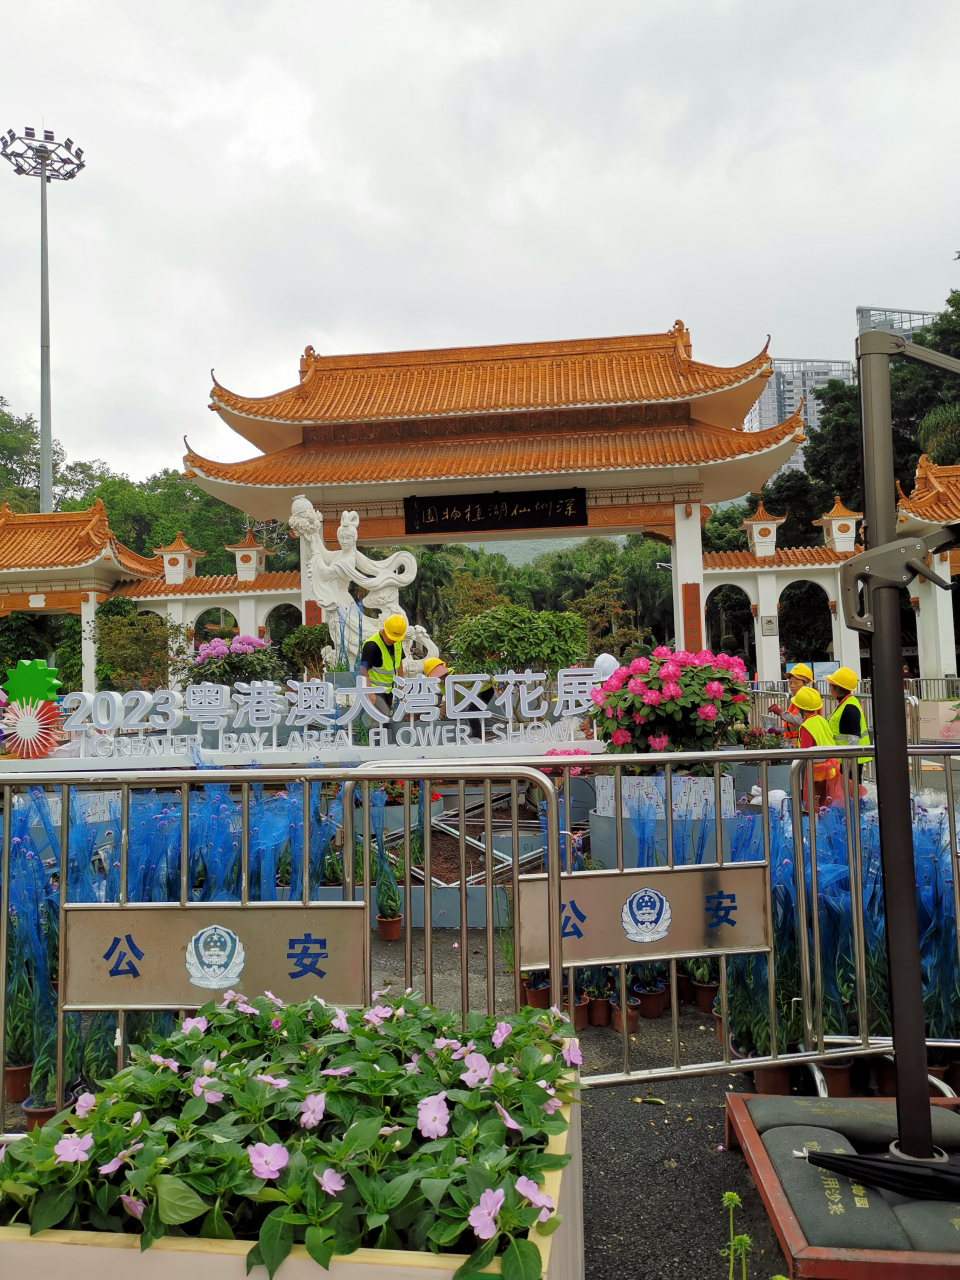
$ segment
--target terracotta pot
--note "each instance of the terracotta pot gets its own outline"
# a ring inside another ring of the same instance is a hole
[[[851,1096],[850,1085],[850,1072],[853,1060],[846,1059],[832,1062],[822,1062],[818,1064],[826,1082],[829,1097],[847,1098]]]
[[[636,992],[636,999],[639,1009],[640,1016],[649,1019],[655,1019],[660,1017],[664,1009],[664,989],[662,985],[656,990],[640,990]]]
[[[530,988],[524,981],[523,986],[525,1000],[525,1004],[533,1008],[548,1009],[550,1006],[550,989],[548,985],[540,988]]]
[[[790,1094],[791,1075],[789,1065],[779,1065],[755,1069],[754,1076],[756,1091],[757,1095],[770,1095],[785,1096]]]
[[[664,981],[663,1006],[663,1012],[670,1012],[672,1007],[672,995],[671,986],[669,980]]]
[[[949,1065],[945,1079],[947,1084],[954,1090],[954,1092],[960,1094],[960,1061],[954,1061]]]
[[[722,1048],[723,1044],[722,1025],[721,1015],[717,1013],[713,1013],[718,1044]]]
[[[590,998],[584,994],[574,1007],[574,1027],[577,1032],[582,1031],[588,1024],[589,1018]],[[569,1007],[565,1007],[565,1011],[569,1015]]]
[[[378,914],[377,919],[378,930],[381,940],[386,941],[395,941],[400,940],[403,915],[386,919]]]
[[[28,1097],[20,1106],[26,1119],[28,1131],[41,1127],[54,1117],[57,1113],[57,1107],[53,1105],[41,1107],[35,1107],[28,1105],[32,1100]],[[74,1094],[68,1092],[65,1096],[64,1106],[70,1105],[74,1099]]]
[[[934,1065],[928,1065],[927,1070],[928,1074],[944,1082],[949,1068],[954,1064]],[[931,1084],[929,1087],[929,1095],[932,1097],[943,1097],[942,1093]]]
[[[5,1094],[7,1101],[14,1103],[21,1103],[29,1096],[29,1086],[32,1069],[32,1064],[27,1065],[9,1066],[5,1067]]]
[[[688,973],[677,971],[677,988],[678,1000],[682,1003],[695,1003],[696,999],[696,994],[692,980]]]
[[[896,1072],[893,1058],[885,1056],[877,1062],[878,1094],[882,1097],[894,1097],[896,1093]]]
[[[628,1032],[633,1033],[637,1031],[639,1020],[639,1010],[637,1002],[631,998],[628,1002],[627,1015],[627,1026]],[[615,1032],[621,1032],[622,1024],[620,1006],[611,1001],[612,1022]]]
[[[705,1014],[711,1013],[713,1008],[713,1002],[719,990],[719,983],[702,983],[692,980],[692,984],[695,990],[695,1001],[698,1009]]]
[[[609,997],[591,999],[589,1007],[589,1024],[597,1026],[609,1026],[611,1019],[611,1005]]]

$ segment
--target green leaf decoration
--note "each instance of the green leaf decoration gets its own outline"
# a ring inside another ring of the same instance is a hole
[[[55,1226],[67,1215],[74,1204],[76,1195],[75,1187],[58,1188],[52,1187],[44,1190],[33,1203],[33,1211],[31,1216],[30,1233],[32,1235]]]
[[[207,1212],[208,1206],[187,1183],[172,1175],[161,1175],[156,1180],[157,1201],[160,1220],[166,1224],[178,1224],[190,1221]]]
[[[510,1244],[501,1259],[501,1269],[503,1280],[540,1280],[542,1273],[542,1262],[540,1252],[532,1242],[522,1239],[514,1239]]]
[[[43,659],[28,660],[20,659],[14,669],[7,669],[7,678],[2,686],[7,694],[9,700],[21,702],[26,700],[52,702],[56,701],[58,688],[63,684],[58,678],[56,669],[48,666]]]

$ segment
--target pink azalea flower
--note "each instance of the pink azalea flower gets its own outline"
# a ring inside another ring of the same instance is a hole
[[[660,645],[653,649],[652,654],[653,657],[659,660],[669,659],[671,656],[671,651],[669,647],[665,645]]]
[[[324,1192],[332,1197],[344,1188],[345,1184],[343,1177],[332,1168],[326,1168],[322,1174],[314,1173],[315,1178]]]
[[[488,1083],[491,1071],[491,1065],[482,1053],[467,1053],[464,1059],[464,1065],[469,1069],[462,1074],[460,1078],[466,1087],[471,1089]]]
[[[272,1087],[279,1089],[287,1087],[290,1083],[288,1079],[282,1078],[277,1078],[270,1074],[256,1074],[253,1079],[266,1083]]]
[[[645,723],[645,717],[639,712],[634,712],[631,717],[635,724],[640,724]]]
[[[179,1069],[179,1065],[173,1058],[165,1058],[156,1054],[151,1054],[149,1060],[157,1065],[166,1067],[176,1073]]]
[[[338,1008],[334,1011],[336,1015],[332,1021],[332,1026],[342,1033],[347,1033],[349,1029],[345,1012]]]
[[[90,1151],[94,1142],[93,1134],[87,1134],[82,1137],[74,1134],[64,1136],[54,1147],[54,1152],[57,1158],[56,1163],[84,1162],[90,1158]]]
[[[605,714],[607,718],[614,718],[614,709],[612,706],[605,709]]]
[[[648,674],[650,667],[650,663],[648,658],[644,657],[635,657],[630,665],[630,673],[635,676]]]
[[[617,719],[621,719],[625,718],[625,713],[623,707],[618,707],[615,711],[615,715]]]
[[[695,661],[694,655],[688,651],[681,650],[674,653],[673,660],[676,664],[682,667],[693,665]]]
[[[288,1164],[289,1154],[283,1144],[279,1143],[272,1144],[258,1143],[248,1148],[247,1153],[254,1176],[266,1180],[272,1180],[277,1178],[284,1167]]]
[[[497,1049],[501,1048],[504,1042],[511,1033],[512,1029],[509,1023],[500,1021],[496,1025],[492,1038],[493,1046]]]
[[[696,666],[701,667],[715,664],[715,656],[708,650],[704,649],[699,651],[694,660]]]
[[[603,690],[599,688],[595,687],[590,691],[590,698],[594,705],[598,707],[602,706],[605,700]]]
[[[186,1033],[195,1028],[199,1029],[201,1033],[205,1032],[208,1027],[208,1021],[204,1016],[192,1018],[186,1018],[181,1025],[181,1032]]]
[[[682,690],[679,684],[674,681],[667,681],[662,687],[662,696],[664,700],[679,700],[682,696]]]
[[[141,1219],[146,1206],[145,1201],[137,1199],[121,1192],[120,1199],[128,1213],[137,1219]]]
[[[109,1162],[99,1167],[99,1174],[104,1175],[112,1173],[119,1169],[124,1160],[134,1152],[143,1148],[144,1143],[137,1143],[122,1151]]]
[[[616,671],[612,674],[622,682],[628,678],[630,674],[630,667],[622,665],[615,670]]]
[[[80,1095],[75,1104],[75,1108],[78,1118],[85,1118],[90,1111],[96,1106],[96,1096],[89,1092],[85,1092]]]
[[[661,693],[653,689],[648,689],[642,696],[642,700],[645,705],[652,706],[658,706],[661,700]]]
[[[668,745],[668,737],[665,733],[658,735],[651,735],[648,740],[650,746],[652,750],[658,752],[666,750]]]
[[[746,700],[746,694],[738,693],[731,696],[731,702],[737,703],[742,702]]]
[[[647,687],[644,681],[638,677],[633,677],[628,682],[627,686],[629,694],[636,696],[642,693]]]
[[[300,1126],[308,1129],[317,1127],[325,1113],[325,1093],[307,1095],[300,1107]]]
[[[273,1017],[271,1021],[270,1025],[272,1029],[280,1029],[282,1025],[281,1019],[278,1017]]]
[[[675,680],[679,678],[681,673],[680,668],[674,661],[662,663],[657,674],[661,680]]]
[[[256,1008],[241,1000],[236,1004],[237,1011],[250,1015],[256,1015],[260,1012]]]
[[[706,697],[713,699],[721,699],[724,694],[724,687],[720,681],[713,680],[706,683],[704,692]]]
[[[353,1068],[349,1066],[344,1067],[323,1069],[321,1072],[322,1075],[334,1077],[339,1076],[346,1076],[352,1073]]]
[[[429,1139],[436,1139],[445,1136],[448,1130],[449,1118],[449,1110],[445,1101],[446,1091],[421,1099],[418,1104],[418,1113],[417,1126],[422,1135]]]
[[[702,705],[697,710],[697,715],[701,720],[708,721],[712,721],[716,719],[717,713],[717,707],[711,703]]]
[[[621,728],[616,728],[611,735],[611,740],[613,744],[618,746],[630,744],[631,735],[628,730]]]
[[[571,1042],[562,1049],[562,1056],[568,1067],[578,1065],[582,1065],[583,1061],[582,1055],[577,1041],[569,1041]]]
[[[207,1076],[200,1076],[194,1082],[192,1088],[193,1095],[198,1097],[202,1095],[205,1102],[212,1104],[217,1102],[222,1101],[224,1095],[214,1090],[209,1090],[205,1087],[210,1084],[215,1084],[219,1082],[214,1078]]]
[[[496,1218],[502,1207],[505,1197],[504,1191],[500,1189],[495,1191],[487,1189],[481,1193],[478,1205],[471,1209],[468,1216],[468,1221],[476,1237],[483,1240],[489,1240],[497,1234]]]
[[[497,1101],[495,1106],[503,1122],[508,1129],[520,1130],[521,1127]]]
[[[548,1219],[552,1210],[557,1206],[551,1197],[541,1192],[537,1184],[531,1179],[522,1175],[516,1179],[516,1191],[528,1200],[532,1206],[543,1209],[538,1220],[544,1222]]]

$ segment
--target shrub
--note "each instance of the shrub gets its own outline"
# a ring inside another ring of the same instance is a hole
[[[208,681],[221,684],[232,685],[238,681],[265,680],[284,681],[284,670],[277,649],[259,638],[239,635],[233,637],[229,645],[219,637],[200,645],[189,677],[193,682]]]
[[[573,612],[535,611],[506,603],[460,622],[449,638],[449,652],[458,669],[463,672],[501,673],[511,668],[517,670],[530,669],[555,674],[559,669],[583,662],[587,652],[587,635],[584,620]]]

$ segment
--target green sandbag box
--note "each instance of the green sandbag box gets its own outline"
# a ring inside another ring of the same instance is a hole
[[[960,1203],[909,1200],[894,1193],[859,1184],[796,1158],[793,1152],[815,1147],[824,1151],[853,1154],[886,1150],[897,1135],[895,1104],[862,1099],[793,1098],[758,1097],[747,1100],[748,1111],[809,1245],[834,1248],[960,1253]],[[960,1151],[960,1116],[947,1108],[931,1107],[934,1143],[949,1153]]]

